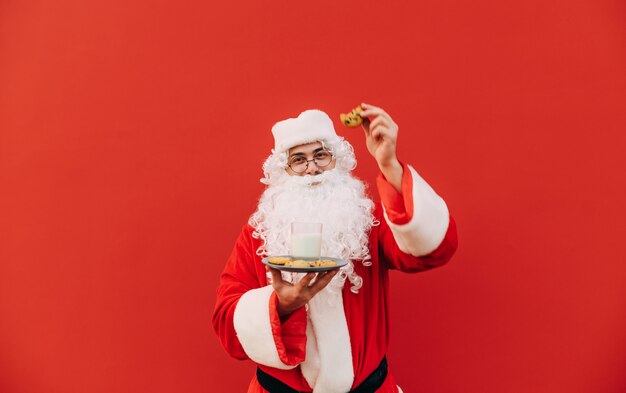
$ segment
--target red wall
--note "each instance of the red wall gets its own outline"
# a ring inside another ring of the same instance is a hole
[[[392,341],[388,360],[404,392],[517,392],[620,393],[626,391],[626,294],[624,149],[626,145],[626,5],[618,0],[445,1],[394,2],[318,1],[314,7],[296,1],[237,2],[177,1],[105,2],[4,0],[0,5],[0,391],[9,393],[132,392],[245,392],[253,367],[226,356],[209,325],[218,276],[238,232],[262,191],[260,167],[272,144],[269,129],[274,122],[315,106],[335,117],[363,100],[386,108],[400,126],[399,156],[414,165],[447,201],[459,224],[460,249],[451,263],[441,269],[417,275],[392,274]],[[371,183],[377,171],[360,133],[336,126],[354,145],[360,159],[357,174]]]

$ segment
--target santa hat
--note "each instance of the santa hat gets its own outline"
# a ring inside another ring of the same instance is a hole
[[[338,138],[331,120],[327,114],[319,110],[314,109],[304,111],[296,118],[290,118],[276,123],[272,128],[272,132],[275,142],[274,153],[282,153],[295,146],[323,140],[328,141]]]

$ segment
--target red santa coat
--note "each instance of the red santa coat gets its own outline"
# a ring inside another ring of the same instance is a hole
[[[345,392],[359,385],[377,367],[387,351],[389,336],[388,296],[389,292],[388,271],[392,269],[409,273],[420,272],[446,263],[457,249],[457,237],[455,224],[444,202],[411,166],[404,165],[401,195],[380,174],[377,183],[383,207],[377,203],[373,214],[381,224],[372,228],[368,237],[372,265],[366,267],[356,260],[354,264],[355,272],[364,280],[358,294],[351,293],[349,281],[343,288],[342,301],[336,309],[323,302],[321,293],[312,299],[307,310],[303,307],[281,321],[276,310],[277,298],[273,288],[267,283],[265,266],[256,252],[262,242],[252,237],[253,227],[244,226],[221,276],[213,319],[213,326],[227,352],[237,359],[250,359],[256,362],[263,371],[301,392]],[[391,370],[378,393],[398,392]],[[261,393],[266,392],[254,377],[247,393]]]

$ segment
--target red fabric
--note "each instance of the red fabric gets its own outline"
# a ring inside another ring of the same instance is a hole
[[[213,326],[223,346],[229,354],[235,358],[243,360],[248,358],[235,333],[233,318],[235,309],[241,296],[249,290],[266,286],[264,266],[255,252],[255,246],[249,226],[245,225],[242,230],[220,277],[220,284],[217,289],[217,300],[212,319]],[[238,263],[238,261],[248,261],[248,263]]]
[[[457,247],[456,227],[452,218],[444,239],[437,249],[427,256],[417,257],[406,254],[399,249],[389,227],[383,217],[381,204],[376,204],[374,215],[381,224],[371,229],[369,237],[372,266],[366,267],[359,261],[354,261],[354,271],[363,278],[363,285],[358,294],[351,293],[349,282],[343,288],[343,302],[350,338],[355,379],[352,387],[359,385],[377,366],[387,351],[389,335],[388,315],[389,269],[394,269],[409,273],[418,272],[445,264],[453,255]],[[217,292],[217,300],[213,320],[214,328],[227,352],[237,359],[247,359],[233,327],[233,314],[238,300],[246,291],[267,285],[264,265],[255,252],[262,242],[252,237],[253,229],[247,224],[243,229],[223,272]],[[302,324],[304,314],[294,315],[295,319],[286,319],[281,325],[274,306],[271,317],[275,341],[282,341],[286,347],[280,358],[291,361],[300,357],[301,342],[298,338],[306,328],[306,318]],[[291,370],[282,370],[264,366],[260,366],[264,371],[297,390],[307,392],[311,391],[298,366]],[[395,382],[386,382],[379,393],[396,393]],[[263,393],[262,389],[253,382],[248,393]],[[411,193],[409,188],[403,199],[405,204]],[[385,203],[398,201],[390,201],[385,191],[380,192],[385,194]],[[394,381],[390,371],[389,381]],[[393,365],[393,358],[388,362]]]
[[[377,178],[377,185],[382,203],[389,219],[393,224],[402,225],[408,223],[413,216],[413,197],[412,193],[413,183],[413,179],[410,171],[407,165],[402,164],[403,172],[401,183],[402,193],[399,193],[386,179],[381,172]]]
[[[306,350],[306,332],[307,316],[305,307],[301,307],[281,321],[280,317],[277,311],[278,301],[276,292],[273,292],[269,300],[270,322],[275,343],[280,359],[284,364],[290,365],[296,365],[304,361]]]

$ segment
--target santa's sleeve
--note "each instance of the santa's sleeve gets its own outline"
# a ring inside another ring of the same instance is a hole
[[[381,223],[379,239],[379,245],[385,260],[389,263],[390,267],[404,271],[411,272],[424,270],[444,264],[449,260],[456,250],[458,242],[455,222],[449,212],[446,203],[410,165],[403,164],[403,172],[401,185],[402,193],[398,192],[381,173],[377,180],[377,184],[383,207],[383,215],[384,219]]]
[[[280,369],[292,369],[304,360],[306,344],[306,313],[304,306],[281,321],[277,312],[277,297],[271,285],[265,285],[265,266],[258,262],[252,242],[250,227],[244,227],[220,278],[217,294],[216,304],[212,320],[213,326],[223,346],[230,355],[238,359],[250,359],[259,364]]]

